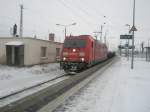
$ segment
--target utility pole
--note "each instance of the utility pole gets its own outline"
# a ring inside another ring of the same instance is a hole
[[[96,40],[99,40],[97,38],[99,33],[100,34],[102,33],[97,31],[92,33],[95,33]]]
[[[20,8],[20,32],[19,37],[22,38],[23,34],[23,5],[21,3]]]
[[[108,31],[106,31],[104,37],[104,43],[107,44],[107,39]]]
[[[131,69],[135,68],[134,67],[134,31],[136,31],[135,24],[135,0],[134,0],[133,5],[133,25],[131,29],[132,32],[133,30],[132,35],[133,35],[132,40],[132,52],[131,65]]]
[[[107,33],[105,31],[104,40],[105,45],[106,43],[106,37]]]
[[[100,38],[101,43],[102,41],[102,37],[103,29],[103,25],[101,25],[101,31],[100,31],[101,33]]]
[[[65,27],[65,39],[67,35],[66,29],[66,25]]]
[[[104,22],[101,26],[101,32],[100,41],[102,42],[103,30],[103,25],[107,24],[106,23],[105,20],[104,21]],[[106,38],[105,36],[104,39],[105,44],[106,42]],[[104,19],[107,17],[105,16],[104,16]],[[106,36],[106,32],[105,35]]]

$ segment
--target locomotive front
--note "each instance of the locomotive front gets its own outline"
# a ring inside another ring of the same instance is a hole
[[[65,41],[64,42],[63,49],[61,55],[61,60],[60,64],[61,68],[65,70],[67,72],[77,72],[86,67],[86,40],[85,38],[75,37],[66,37]]]

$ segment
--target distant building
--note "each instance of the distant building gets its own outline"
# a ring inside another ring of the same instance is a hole
[[[44,40],[33,38],[23,37],[25,38],[10,38],[12,37],[7,38],[1,37],[0,40],[0,64],[14,65],[17,66],[28,66],[32,65],[45,63],[54,62],[57,60],[58,60],[62,47],[63,44],[61,43],[56,42],[49,40]]]
[[[54,43],[55,39],[54,41],[55,35],[54,33],[50,33],[49,36],[49,40],[53,41]]]
[[[148,46],[146,46],[145,49],[146,61],[150,61],[150,47]]]

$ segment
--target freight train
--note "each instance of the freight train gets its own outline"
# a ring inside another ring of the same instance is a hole
[[[88,35],[82,35],[78,36],[67,36],[65,39],[63,47],[61,54],[61,58],[60,63],[61,68],[65,70],[63,71],[70,72],[76,72],[80,71],[84,69],[92,66],[107,59],[108,51],[108,49],[106,45],[95,39],[92,36]]]

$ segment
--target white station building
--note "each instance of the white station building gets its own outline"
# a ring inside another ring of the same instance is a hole
[[[54,42],[54,37],[50,38],[50,40],[44,40],[32,38],[24,37],[25,38],[11,37],[0,37],[0,64],[12,65],[19,66],[28,66],[38,64],[48,63],[52,62],[56,62],[60,56],[60,54],[62,47],[62,43]]]

